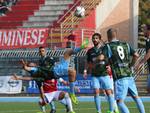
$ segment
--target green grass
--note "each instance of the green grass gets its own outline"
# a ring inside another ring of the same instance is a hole
[[[11,102],[10,103],[4,102],[2,103],[0,103],[0,113],[35,113],[39,111],[38,104],[36,103],[26,103],[28,102],[24,103],[20,102],[15,103]],[[77,105],[74,105],[74,109],[76,112],[77,113],[96,113],[95,107],[93,102],[81,102]],[[133,103],[127,103],[127,104],[129,108],[131,113],[139,113],[137,109],[135,104]],[[57,112],[58,113],[65,113],[65,107],[63,105],[56,102]],[[145,102],[144,105],[145,105],[146,113],[150,113],[150,102]],[[108,107],[107,103],[102,103],[102,109],[103,113],[106,113],[107,109],[108,111]],[[48,105],[47,107],[47,113],[49,113],[50,108],[49,107]]]

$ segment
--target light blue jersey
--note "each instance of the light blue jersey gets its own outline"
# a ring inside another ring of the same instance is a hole
[[[55,75],[59,77],[66,75],[68,75],[68,71],[70,60],[71,59],[67,60],[63,59],[65,58],[61,58],[59,62],[55,64],[55,65],[53,69]]]

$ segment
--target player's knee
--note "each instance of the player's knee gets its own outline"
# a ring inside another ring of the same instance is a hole
[[[65,98],[69,98],[69,94],[67,93],[65,93]]]
[[[138,96],[134,96],[132,97],[136,99],[137,98],[141,98]]]
[[[65,96],[65,92],[62,91],[59,95],[59,100],[62,100]]]
[[[100,92],[100,90],[99,89],[95,89],[95,94],[99,94]]]
[[[110,89],[108,90],[106,90],[106,95],[113,95],[112,90]]]

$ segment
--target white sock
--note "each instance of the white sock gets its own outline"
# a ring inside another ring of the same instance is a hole
[[[66,99],[65,98],[59,101],[59,102],[64,105],[67,105]]]
[[[39,106],[42,112],[46,113],[46,110],[45,106],[43,106],[39,104]]]
[[[65,96],[66,103],[68,106],[71,112],[73,111],[72,103],[68,93],[66,93]]]

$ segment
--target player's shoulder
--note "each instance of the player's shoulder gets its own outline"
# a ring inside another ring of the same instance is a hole
[[[93,47],[87,50],[89,51],[86,52],[90,53],[94,51],[94,47]]]
[[[115,45],[119,46],[117,45],[123,45],[127,43],[128,42],[117,40],[115,40],[110,42],[106,45],[113,46],[117,46]]]
[[[54,59],[54,58],[50,56],[46,56],[45,61],[53,61]]]

